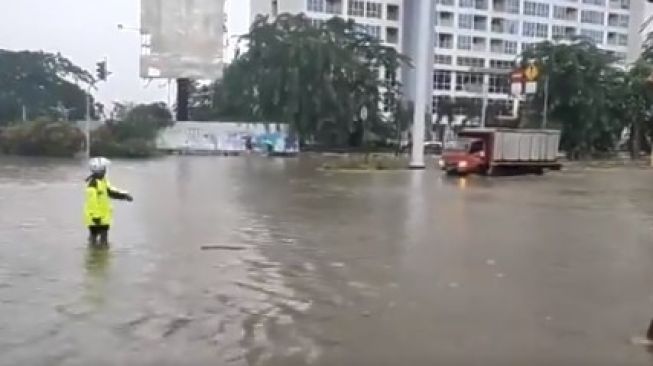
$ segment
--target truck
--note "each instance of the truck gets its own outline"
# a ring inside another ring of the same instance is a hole
[[[537,129],[481,128],[463,129],[458,135],[456,139],[446,144],[439,164],[440,168],[450,174],[482,174],[495,175],[503,172],[543,174],[546,169],[559,170],[561,166],[558,157],[560,138],[560,130]]]

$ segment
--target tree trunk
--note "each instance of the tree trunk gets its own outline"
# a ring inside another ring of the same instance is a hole
[[[639,159],[641,148],[641,126],[639,121],[634,121],[631,126],[631,159],[635,160]]]

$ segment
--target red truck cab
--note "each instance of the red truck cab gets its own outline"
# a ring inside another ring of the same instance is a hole
[[[462,137],[446,144],[441,158],[439,164],[440,168],[448,173],[457,174],[483,173],[488,170],[489,165],[487,159],[488,154],[487,149],[487,140],[479,137]]]

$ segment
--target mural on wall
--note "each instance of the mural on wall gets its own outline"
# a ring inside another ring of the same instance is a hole
[[[159,138],[158,144],[160,149],[175,151],[195,151],[235,153],[240,152],[257,152],[271,154],[293,154],[299,152],[299,142],[288,133],[287,125],[279,125],[278,129],[271,131],[270,124],[209,123],[205,122],[180,122],[162,132]]]

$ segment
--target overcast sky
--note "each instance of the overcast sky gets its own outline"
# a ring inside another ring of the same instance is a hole
[[[140,22],[140,0],[4,0],[0,17],[0,48],[14,50],[42,50],[50,52],[60,52],[77,64],[94,73],[96,62],[106,57],[109,61],[109,69],[113,73],[107,83],[101,84],[98,93],[99,99],[105,103],[113,101],[167,101],[168,95],[167,83],[163,81],[153,81],[149,84],[139,78],[140,35],[137,30]],[[249,0],[227,0],[228,26],[230,34],[241,34],[247,31],[249,14]],[[135,29],[131,31],[118,31],[118,23]]]

